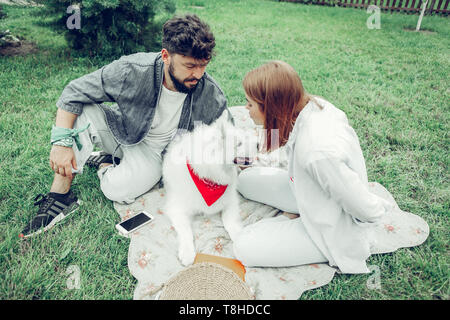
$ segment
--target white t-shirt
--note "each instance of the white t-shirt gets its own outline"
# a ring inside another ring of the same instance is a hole
[[[154,118],[149,132],[147,138],[154,142],[166,144],[170,141],[177,130],[181,115],[183,104],[187,94],[179,92],[172,91],[168,89],[163,85],[159,102],[156,108]]]

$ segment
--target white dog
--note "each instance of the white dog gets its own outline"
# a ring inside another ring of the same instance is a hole
[[[191,220],[192,216],[202,212],[207,215],[222,212],[222,222],[232,241],[242,228],[237,191],[237,168],[235,160],[244,157],[253,157],[257,151],[257,137],[251,132],[236,128],[227,120],[229,112],[225,111],[221,117],[209,126],[202,124],[196,126],[193,131],[176,137],[172,142],[164,158],[162,173],[166,195],[166,202],[163,210],[169,217],[178,236],[178,257],[184,266],[192,264],[196,255]]]

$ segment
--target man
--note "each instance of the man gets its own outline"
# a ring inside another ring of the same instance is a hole
[[[158,53],[138,53],[123,57],[94,72],[72,81],[66,86],[57,103],[56,123],[52,130],[50,160],[50,165],[55,174],[50,193],[37,196],[35,205],[40,205],[37,214],[19,236],[26,238],[48,229],[79,207],[79,201],[70,188],[75,174],[81,173],[85,162],[98,168],[101,190],[108,199],[124,203],[130,203],[153,187],[161,179],[162,155],[166,147],[178,130],[192,130],[196,121],[210,124],[226,110],[231,118],[223,92],[215,81],[204,71],[213,54],[215,39],[208,26],[193,14],[169,19],[163,26],[162,52]],[[104,151],[95,157],[93,152],[94,144]],[[113,106],[103,104],[103,102],[115,102]]]

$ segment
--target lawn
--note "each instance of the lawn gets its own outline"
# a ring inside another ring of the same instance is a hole
[[[243,76],[251,69],[269,60],[278,59],[288,62],[299,72],[307,91],[323,96],[345,112],[359,137],[366,161],[369,180],[380,182],[391,192],[402,209],[421,216],[430,226],[430,236],[422,246],[400,249],[392,254],[372,255],[367,263],[380,268],[381,289],[370,289],[365,285],[370,275],[336,275],[330,284],[304,293],[300,299],[449,299],[449,142],[450,93],[448,76],[450,69],[450,22],[446,17],[426,16],[421,25],[428,33],[417,33],[404,30],[415,27],[418,16],[412,15],[381,13],[381,29],[368,29],[365,22],[370,15],[363,10],[305,5],[261,0],[222,1],[216,0],[178,0],[177,13],[193,12],[209,23],[216,37],[218,53],[206,70],[219,82],[231,106],[244,104],[245,98],[241,84]],[[113,226],[120,220],[111,202],[100,193],[97,175],[92,169],[75,179],[74,189],[83,203],[82,208],[64,223],[39,236],[23,241],[17,235],[35,214],[34,197],[39,193],[47,193],[52,180],[52,173],[48,165],[50,130],[55,118],[56,102],[64,87],[71,80],[93,71],[107,63],[72,56],[62,36],[45,27],[46,18],[31,14],[37,9],[5,6],[8,18],[0,21],[0,29],[8,29],[38,43],[38,52],[22,57],[0,57],[0,299],[131,299],[136,282],[127,268],[128,240],[118,235]],[[81,289],[69,289],[67,269],[72,265],[80,267]]]

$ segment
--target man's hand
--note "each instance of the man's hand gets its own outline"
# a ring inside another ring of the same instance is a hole
[[[50,154],[50,166],[54,172],[68,178],[73,179],[72,167],[77,171],[75,155],[73,149],[69,147],[57,146],[59,145],[53,145]]]
[[[72,148],[55,145],[53,145],[50,154],[50,166],[55,173],[59,174],[64,177],[72,178],[73,180],[72,167],[77,171],[75,155]],[[77,115],[61,109],[59,107],[57,111],[55,125],[59,127],[72,129],[77,116]]]

